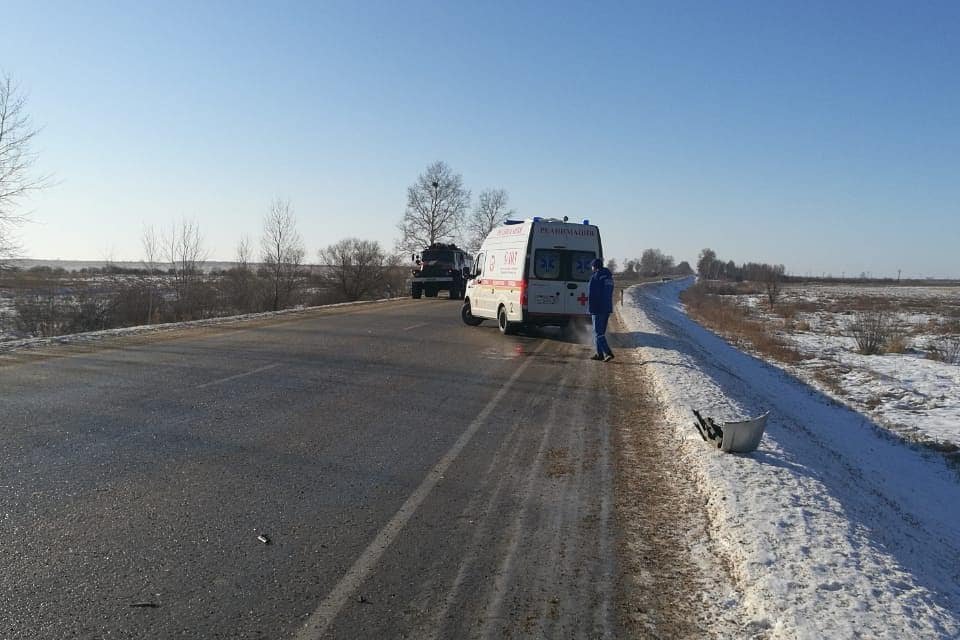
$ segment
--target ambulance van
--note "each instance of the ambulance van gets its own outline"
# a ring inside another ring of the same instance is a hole
[[[495,320],[502,333],[509,334],[521,327],[550,325],[566,327],[572,323],[588,320],[588,283],[592,273],[591,264],[594,259],[603,257],[599,229],[585,220],[580,224],[549,218],[534,217],[523,221],[509,220],[489,233],[475,257],[474,268],[467,283],[461,317],[466,324],[476,326],[486,319]]]

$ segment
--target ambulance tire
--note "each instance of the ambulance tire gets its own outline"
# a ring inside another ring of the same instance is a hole
[[[483,322],[483,318],[479,318],[472,315],[471,305],[469,300],[466,300],[461,307],[461,318],[466,325],[471,326],[478,326]]]
[[[508,321],[506,308],[502,305],[498,309],[497,319],[498,321],[498,327],[501,333],[505,335],[510,335],[516,332],[516,324]]]

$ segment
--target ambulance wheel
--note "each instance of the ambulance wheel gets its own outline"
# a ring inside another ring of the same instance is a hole
[[[412,289],[412,298],[416,299],[420,299],[422,294],[422,287],[420,286],[413,286]]]
[[[501,333],[505,335],[513,334],[516,330],[515,323],[509,322],[507,318],[507,312],[505,307],[501,305],[498,310],[497,318],[498,320],[498,327]]]
[[[461,308],[461,317],[464,323],[470,326],[478,326],[483,322],[483,318],[480,318],[473,316],[471,308],[470,301],[466,300]]]

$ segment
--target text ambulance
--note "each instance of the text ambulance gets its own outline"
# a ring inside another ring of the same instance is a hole
[[[591,263],[595,258],[603,258],[599,229],[585,220],[580,224],[536,217],[522,221],[508,221],[496,228],[487,236],[475,258],[474,271],[467,283],[461,316],[466,325],[477,326],[485,319],[495,319],[501,332],[510,333],[522,325],[546,325],[567,326],[570,322],[588,319],[588,282],[592,274]]]

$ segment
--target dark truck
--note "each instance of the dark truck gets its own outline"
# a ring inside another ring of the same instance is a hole
[[[418,266],[412,271],[411,293],[413,298],[418,299],[424,294],[428,297],[436,297],[440,290],[448,290],[450,299],[463,299],[466,281],[472,267],[472,257],[454,244],[433,243],[420,254],[411,256]]]

